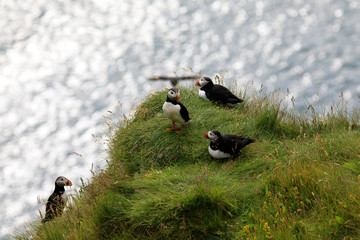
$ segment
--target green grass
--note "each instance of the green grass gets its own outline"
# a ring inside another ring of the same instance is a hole
[[[233,108],[228,108],[213,104],[198,97],[196,88],[182,88],[180,100],[188,108],[191,119],[181,134],[164,130],[172,125],[162,112],[162,105],[166,97],[166,90],[153,93],[137,108],[133,117],[129,119],[112,119],[115,123],[108,123],[110,130],[108,145],[108,168],[95,175],[90,183],[83,186],[74,198],[74,204],[67,209],[61,218],[44,224],[35,221],[29,226],[27,231],[14,234],[14,239],[198,239],[360,239],[360,143],[359,112],[355,110],[349,114],[341,102],[327,113],[319,113],[311,109],[306,113],[299,114],[283,107],[281,98],[277,92],[269,94],[246,89],[237,93],[245,99],[245,103]],[[207,151],[209,140],[202,138],[204,133],[215,128],[224,134],[236,134],[255,138],[256,142],[244,148],[239,157],[222,160],[211,159]]]

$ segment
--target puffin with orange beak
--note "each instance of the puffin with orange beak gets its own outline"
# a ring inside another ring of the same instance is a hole
[[[224,104],[228,106],[232,106],[235,104],[243,102],[243,100],[234,95],[230,90],[223,86],[218,84],[214,84],[210,78],[208,77],[202,77],[197,80],[195,84],[199,89],[199,96],[207,100],[209,100],[213,102]]]
[[[255,139],[245,138],[241,136],[231,135],[221,135],[219,131],[215,130],[213,130],[206,132],[202,137],[210,139],[210,144],[208,148],[209,154],[214,158],[219,158],[217,159],[231,157],[231,156],[240,154],[240,150],[249,144],[255,142]]]
[[[188,122],[190,119],[188,111],[184,105],[179,101],[180,90],[177,88],[170,88],[167,94],[167,97],[165,102],[163,105],[163,110],[165,114],[172,122],[172,128],[166,128],[166,130],[175,129],[175,122],[179,122],[182,126],[181,130],[175,130],[176,133],[183,131],[185,122]]]
[[[60,176],[56,179],[55,184],[55,189],[48,199],[46,203],[46,207],[45,218],[41,221],[44,223],[55,218],[56,217],[61,215],[63,211],[66,204],[67,198],[65,192],[65,186],[72,186],[72,182],[68,179],[66,177]]]

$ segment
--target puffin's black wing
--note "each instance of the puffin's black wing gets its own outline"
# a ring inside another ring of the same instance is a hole
[[[230,103],[234,104],[243,102],[243,100],[234,95],[230,90],[225,87],[221,85],[215,84],[212,88],[205,92],[207,98],[212,101],[223,103],[223,104]]]
[[[247,145],[256,141],[253,139],[247,138],[241,137],[243,136],[229,135],[223,135],[222,137],[223,143],[220,150],[221,150],[228,153],[239,153],[239,151]]]
[[[188,122],[190,119],[188,111],[185,106],[181,103],[179,103],[180,107],[180,113],[182,117],[185,121],[186,122]]]

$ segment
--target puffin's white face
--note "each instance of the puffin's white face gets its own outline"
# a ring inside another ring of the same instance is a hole
[[[201,88],[207,84],[209,82],[203,77],[200,78],[200,80],[199,78],[195,84],[197,86]]]
[[[204,138],[207,138],[211,140],[212,141],[213,141],[217,140],[219,136],[217,134],[216,135],[214,131],[210,131],[204,134]]]
[[[67,186],[72,186],[72,182],[68,179],[66,177],[60,176],[56,179],[55,184],[62,187]]]
[[[175,101],[179,102],[180,90],[176,88],[172,88],[170,89],[169,90],[167,96],[172,100],[177,100]]]
[[[208,131],[208,138],[211,140],[215,140],[219,137],[216,135],[215,135],[211,130],[209,133]]]

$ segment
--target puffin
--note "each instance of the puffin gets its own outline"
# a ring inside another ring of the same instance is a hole
[[[65,186],[72,186],[72,182],[68,179],[66,177],[60,176],[56,179],[55,184],[55,189],[48,199],[46,203],[46,207],[45,218],[41,221],[44,223],[55,218],[56,217],[61,215],[66,204],[66,201]]]
[[[201,77],[196,81],[195,85],[199,87],[199,96],[207,100],[218,103],[225,104],[228,106],[232,106],[235,104],[243,102],[243,100],[234,95],[230,90],[223,86],[218,84],[214,84],[210,78],[208,77]]]
[[[154,81],[155,80],[170,80],[170,82],[172,86],[172,87],[176,87],[176,86],[179,82],[179,80],[188,80],[197,79],[200,77],[198,76],[182,76],[178,77],[178,76],[173,77],[163,76],[155,76],[147,79]]]
[[[210,144],[208,148],[209,154],[214,158],[220,159],[222,158],[226,158],[240,154],[240,150],[249,144],[255,142],[255,139],[245,138],[241,136],[231,135],[221,135],[220,131],[214,130],[212,130],[207,132],[202,136],[211,140]]]
[[[174,87],[169,89],[165,103],[163,105],[163,110],[165,114],[172,122],[172,128],[166,128],[166,130],[175,129],[175,122],[177,122],[181,124],[182,125],[181,130],[175,130],[176,133],[183,131],[185,122],[188,122],[190,119],[188,111],[184,105],[179,101],[180,90]]]

